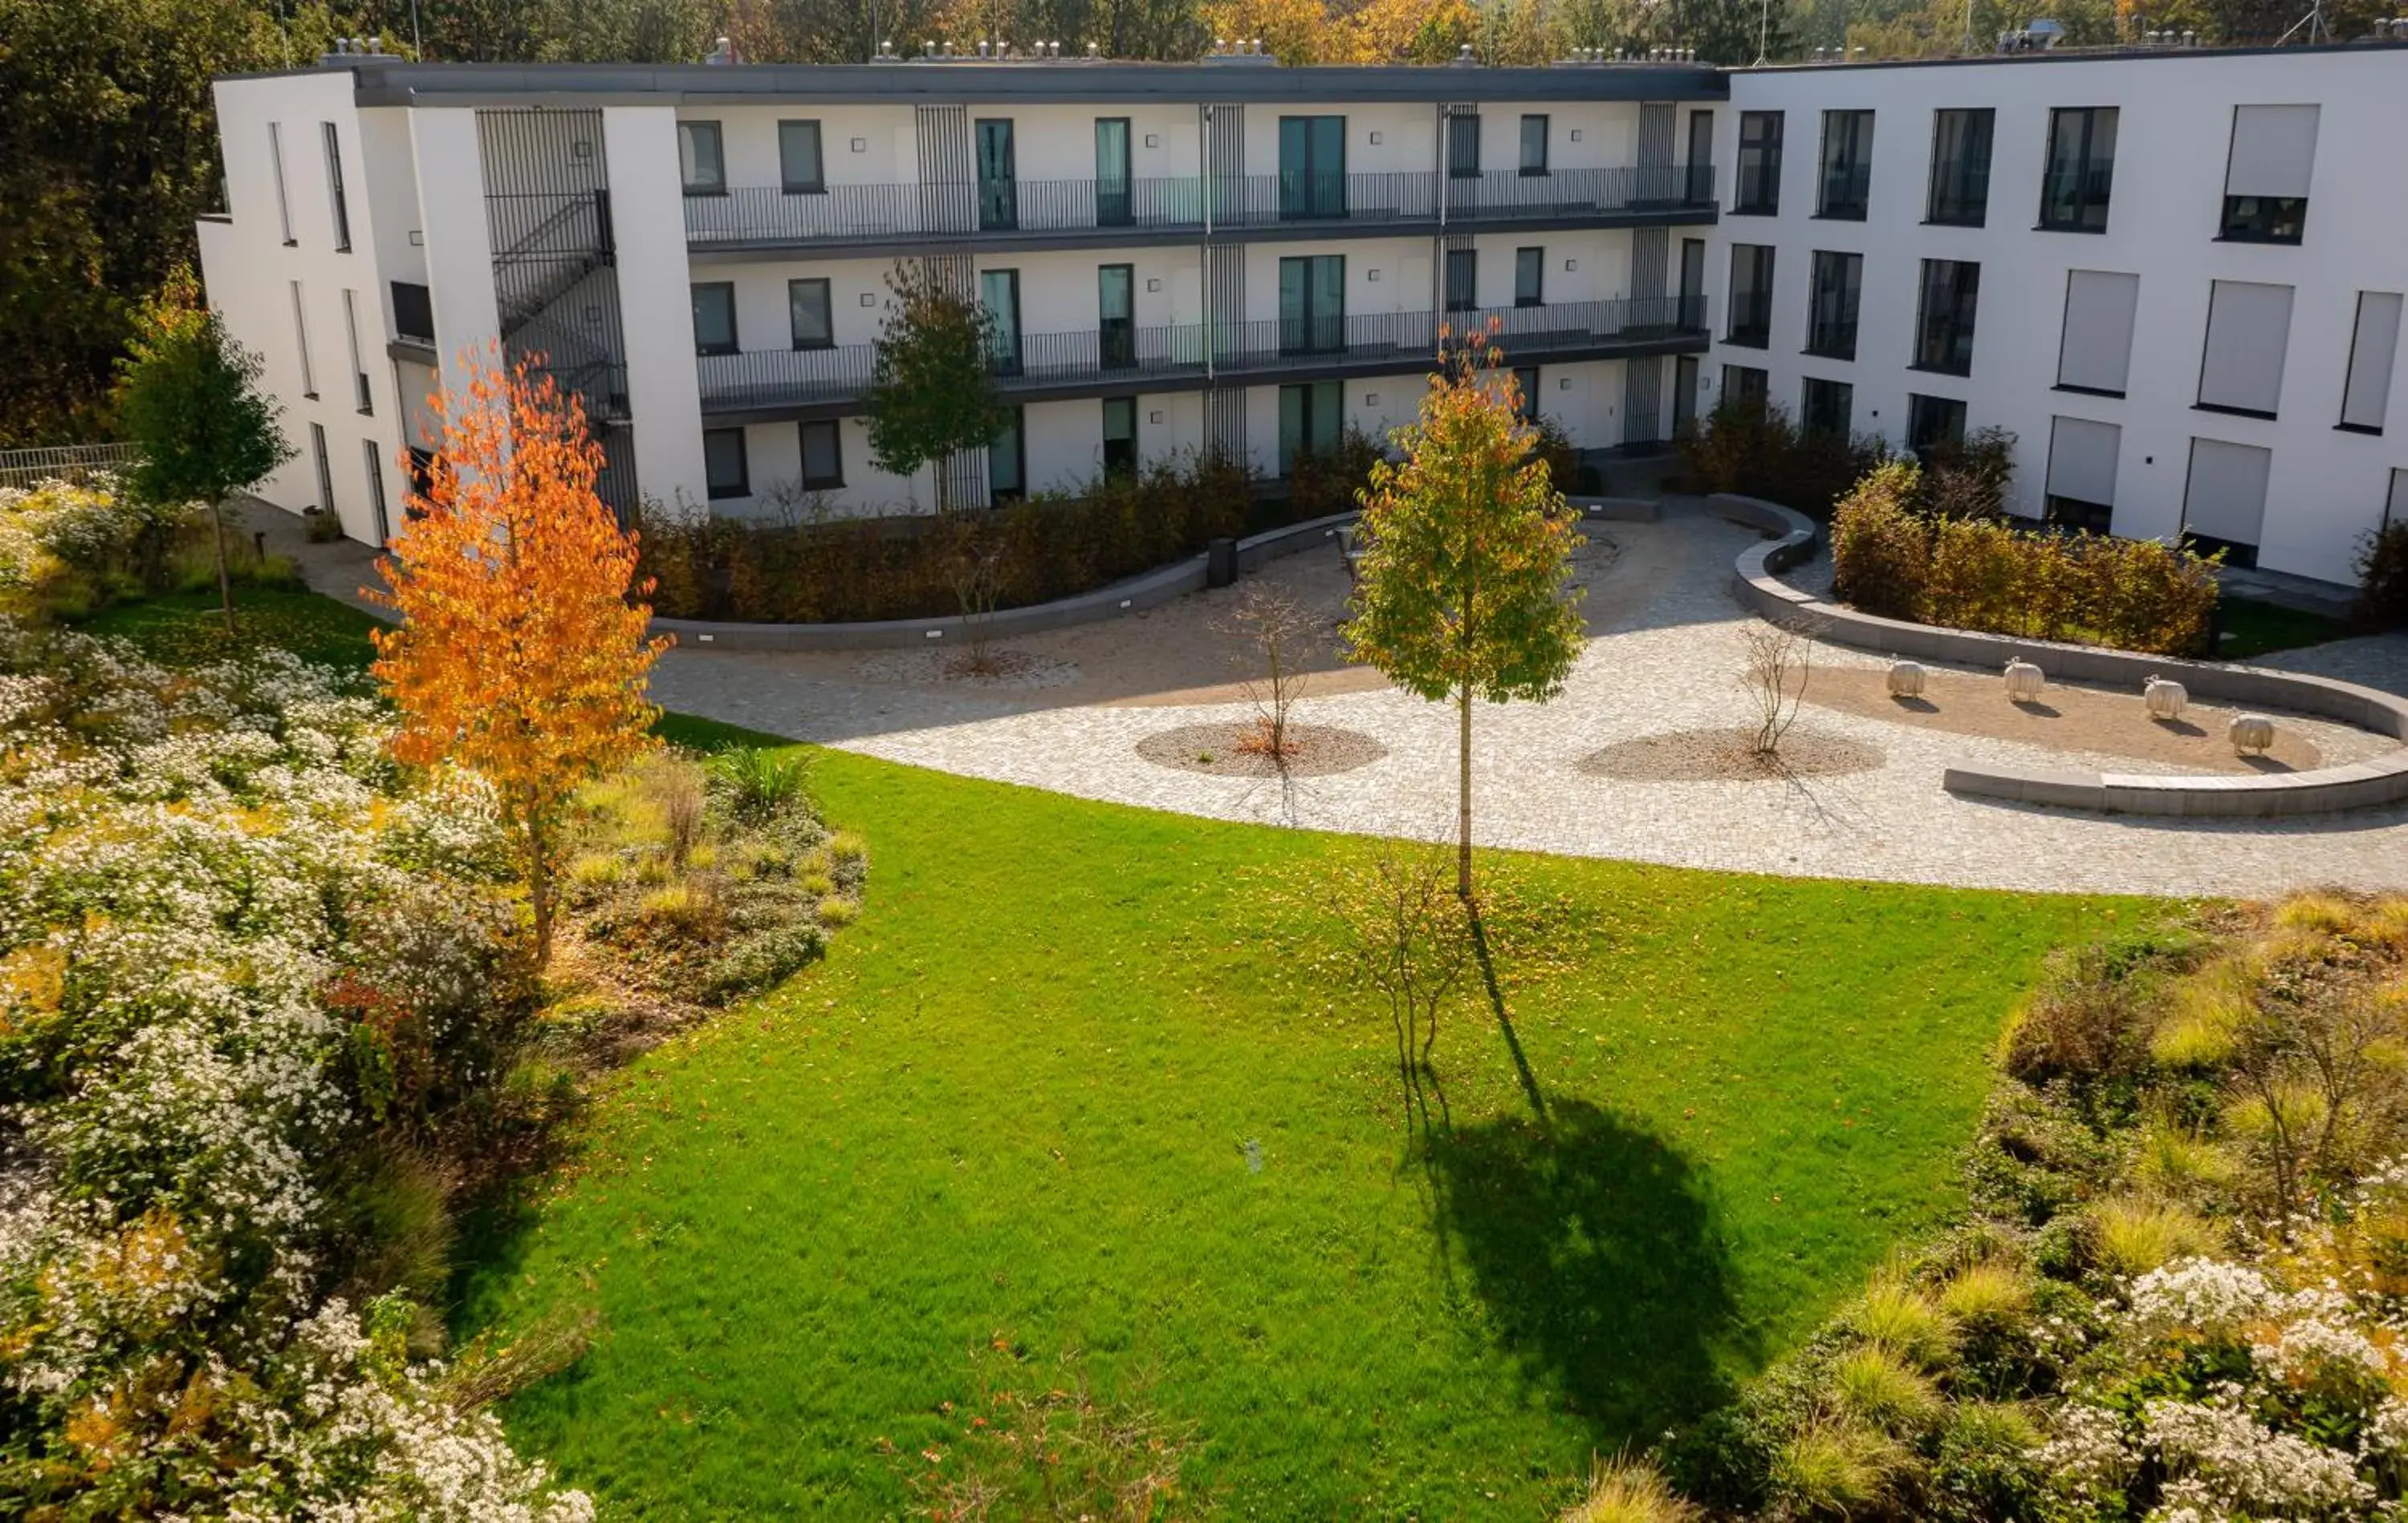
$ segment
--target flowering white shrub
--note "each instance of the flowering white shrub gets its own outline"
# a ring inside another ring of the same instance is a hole
[[[458,776],[408,790],[383,757],[380,710],[351,679],[278,655],[183,674],[156,669],[110,644],[0,626],[0,1499],[93,1516],[570,1520],[591,1516],[585,1498],[550,1492],[542,1468],[516,1459],[492,1417],[456,1410],[438,1367],[406,1361],[407,1304],[393,1296],[361,1316],[329,1294],[343,1271],[338,1183],[359,1157],[501,1075],[514,1019],[508,904],[494,888],[503,852],[482,790]]]

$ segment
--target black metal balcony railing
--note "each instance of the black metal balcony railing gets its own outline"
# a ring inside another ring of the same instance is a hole
[[[1306,223],[1398,224],[1562,219],[1709,206],[1713,203],[1713,174],[1707,164],[1563,170],[1534,177],[1510,171],[1458,178],[1426,171],[1316,176],[1274,173],[1206,181],[1197,177],[1109,180],[1039,180],[831,186],[824,192],[793,193],[772,189],[744,189],[684,199],[690,245],[829,244],[961,240],[1000,233],[1054,234],[1129,230],[1186,235]]]
[[[1140,388],[1147,383],[1226,378],[1239,382],[1339,365],[1392,364],[1406,372],[1434,361],[1441,325],[1456,335],[1494,333],[1511,363],[1542,362],[1548,355],[1644,340],[1706,336],[1703,296],[1626,299],[1462,312],[1418,311],[1021,335],[996,356],[996,383],[1005,393],[1063,387]],[[874,344],[830,349],[761,351],[697,357],[700,389],[705,412],[854,403],[867,395],[874,363]]]

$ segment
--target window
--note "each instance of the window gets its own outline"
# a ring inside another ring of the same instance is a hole
[[[1695,109],[1690,111],[1684,202],[1692,206],[1711,206],[1713,198],[1712,167],[1714,112],[1705,109]]]
[[[1134,223],[1133,187],[1129,119],[1097,119],[1095,123],[1096,221],[1099,226],[1125,226]]]
[[[1333,352],[1344,349],[1344,257],[1339,254],[1282,258],[1279,262],[1280,342],[1283,354]]]
[[[1533,307],[1542,305],[1544,251],[1542,248],[1518,248],[1515,252],[1514,304],[1515,307]]]
[[[726,191],[721,123],[714,121],[681,121],[678,125],[681,170],[684,193],[691,195],[724,195]]]
[[[739,428],[705,430],[703,434],[708,498],[717,500],[751,496],[750,490],[745,430]]]
[[[298,280],[290,282],[290,293],[303,396],[315,400],[318,395],[311,359],[302,284]]]
[[[2221,236],[2228,240],[2297,244],[2301,241],[2319,121],[2319,107],[2309,106],[2244,106],[2235,107],[2223,207]]]
[[[1935,112],[1931,167],[1927,209],[1928,222],[1979,227],[1985,223],[1996,112],[1989,108],[1945,109]]]
[[[2293,298],[2291,286],[2239,281],[2214,281],[2213,285],[2197,404],[2200,407],[2272,419],[2277,415]]]
[[[733,284],[728,282],[696,283],[691,287],[695,344],[697,355],[718,355],[738,353]]]
[[[1549,173],[1549,117],[1543,114],[1525,114],[1520,119],[1519,166],[1522,176],[1543,176]]]
[[[782,190],[789,194],[825,192],[821,121],[814,120],[801,121],[782,121],[778,124]]]
[[[1448,174],[1451,178],[1476,178],[1480,176],[1481,120],[1477,113],[1450,114],[1447,120],[1448,142]]]
[[[1023,499],[1026,493],[1025,409],[1017,406],[1006,410],[1005,420],[988,448],[990,501],[996,507]]]
[[[1138,469],[1137,399],[1133,397],[1111,397],[1102,400],[1102,455],[1104,470],[1108,476],[1131,476]]]
[[[1279,119],[1280,211],[1283,219],[1338,218],[1347,215],[1344,117],[1333,116],[1283,116]]]
[[[378,545],[382,546],[392,537],[382,463],[376,443],[371,440],[363,442],[363,448],[368,500],[372,510],[372,525]]]
[[[991,359],[996,373],[1015,377],[1023,368],[1019,281],[1016,269],[983,270],[980,274],[982,305],[991,320],[990,334]]]
[[[354,406],[361,415],[373,416],[373,402],[368,373],[362,367],[355,291],[345,289],[343,295],[349,352],[354,381]]]
[[[1769,348],[1771,312],[1775,249],[1770,246],[1733,244],[1729,302],[1729,329],[1726,341],[1731,344],[1760,349]]]
[[[1292,476],[1297,459],[1306,456],[1326,457],[1337,451],[1343,431],[1342,388],[1340,382],[1329,381],[1280,387],[1280,463],[1282,477]]]
[[[1689,437],[1694,432],[1697,396],[1700,386],[1699,363],[1696,354],[1675,356],[1672,393],[1672,433],[1675,439]]]
[[[1850,432],[1852,424],[1853,387],[1845,383],[1808,377],[1802,386],[1800,425],[1804,431],[1845,436]]]
[[[313,459],[322,511],[331,516],[337,514],[330,461],[325,432],[322,425],[313,422],[309,425]]]
[[[1541,388],[1541,374],[1538,367],[1513,367],[1512,373],[1515,389],[1515,412],[1518,419],[1526,422],[1534,422],[1538,417],[1538,397]]]
[[[1134,279],[1132,263],[1098,265],[1098,338],[1100,362],[1108,368],[1132,367],[1137,361],[1133,305]]]
[[[1856,356],[1863,256],[1857,254],[1817,250],[1813,253],[1810,294],[1810,320],[1805,352],[1829,359],[1853,360]]]
[[[2382,522],[2386,527],[2395,520],[2408,521],[2408,466],[2392,469]]]
[[[431,291],[427,285],[394,281],[390,283],[394,316],[394,331],[398,337],[418,339],[432,344],[436,338],[431,302]]]
[[[1981,265],[1971,262],[1927,260],[1923,261],[1914,368],[1958,376],[1971,375]]]
[[[329,181],[330,206],[337,251],[350,251],[352,248],[337,128],[335,122],[322,122],[322,135]]]
[[[280,123],[271,121],[268,125],[271,163],[282,242],[287,247],[296,246],[297,241],[294,235],[287,179],[282,151]]]
[[[1822,154],[1816,216],[1828,219],[1863,221],[1867,217],[1874,113],[1868,110],[1832,110],[1824,112]]]
[[[2270,449],[2203,438],[2193,438],[2183,511],[2183,532],[2203,552],[2225,549],[2227,564],[2247,567],[2256,565],[2271,469]]]
[[[840,424],[834,420],[805,421],[799,424],[799,436],[803,488],[818,491],[843,487],[840,447]]]
[[[1959,400],[1910,393],[1907,446],[1916,454],[1925,455],[1933,450],[1957,448],[1963,444],[1966,429],[1966,404]]]
[[[1010,231],[1017,229],[1016,154],[1013,121],[1010,119],[982,119],[975,122],[979,224],[982,231]]]
[[[1722,374],[1723,400],[1726,404],[1749,402],[1761,403],[1769,401],[1769,373],[1765,368],[1725,364]]]
[[[2401,320],[2402,294],[2362,291],[2358,296],[2340,428],[2377,434],[2383,432]]]
[[[1737,184],[1732,210],[1735,214],[1770,215],[1778,214],[1784,114],[1777,111],[1742,112],[1738,153]]]
[[[789,280],[789,303],[792,345],[795,349],[816,349],[833,348],[831,284],[827,278],[812,278]]]
[[[2110,529],[2120,450],[2120,427],[2090,420],[2058,417],[2053,420],[2045,482],[2046,518],[2050,523],[2101,533]]]
[[[2057,386],[2060,390],[2120,397],[2126,395],[2140,278],[2135,274],[2074,270],[2069,272]]]
[[[2051,113],[2040,221],[2043,230],[2104,233],[2107,223],[2118,118],[2116,107],[2056,108]]]
[[[1476,285],[1477,253],[1473,249],[1447,249],[1444,258],[1443,308],[1450,312],[1470,311],[1476,307]]]

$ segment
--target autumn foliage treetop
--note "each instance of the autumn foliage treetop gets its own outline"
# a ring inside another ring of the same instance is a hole
[[[453,762],[480,774],[495,790],[529,886],[538,963],[549,957],[557,858],[566,812],[578,788],[642,749],[657,711],[644,696],[650,670],[669,640],[648,637],[650,581],[637,585],[637,544],[595,492],[603,457],[576,399],[522,363],[509,370],[480,363],[463,391],[432,399],[443,436],[423,491],[411,493],[409,518],[379,565],[387,589],[368,595],[401,617],[398,628],[377,632],[374,672],[402,714],[391,751],[406,765]]]

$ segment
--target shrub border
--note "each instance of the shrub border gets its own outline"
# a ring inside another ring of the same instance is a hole
[[[1888,655],[2001,671],[2008,659],[2028,660],[2053,678],[2117,684],[2136,690],[2152,675],[2179,680],[2196,697],[2293,711],[2345,723],[2408,743],[2408,700],[2344,681],[2259,667],[2220,664],[1917,624],[1864,614],[1812,596],[1782,582],[1778,574],[1813,557],[1820,542],[1820,528],[1801,512],[1761,499],[1717,493],[1705,500],[1717,514],[1776,536],[1744,549],[1734,562],[1735,590],[1743,608],[1773,622],[1807,622],[1832,643]],[[2103,812],[2150,816],[2266,818],[2326,813],[2408,801],[2408,747],[2372,761],[2281,776],[2175,776],[1957,765],[1946,768],[1942,786],[1953,793]]]

